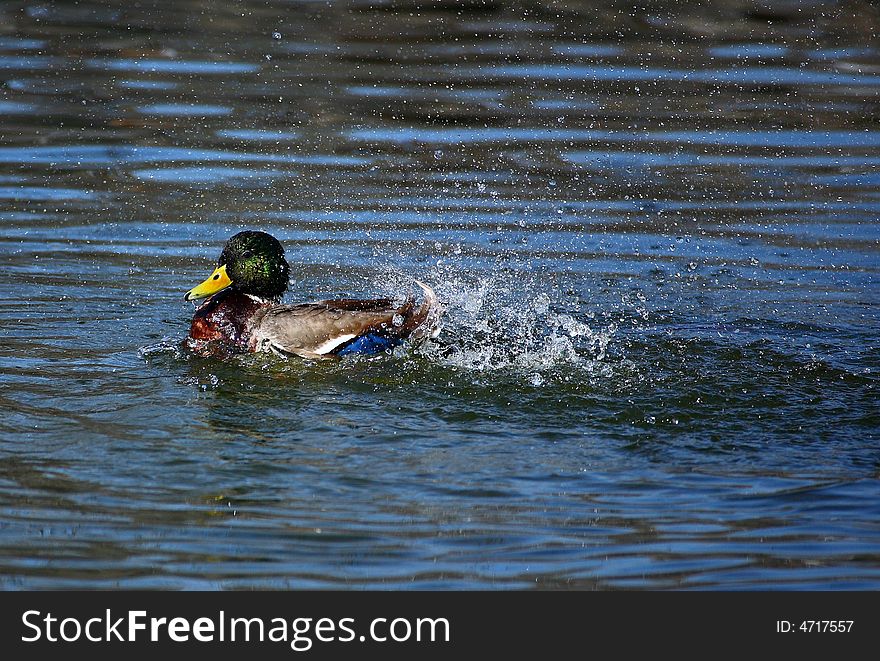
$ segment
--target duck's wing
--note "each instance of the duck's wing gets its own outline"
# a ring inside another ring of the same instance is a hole
[[[360,300],[345,299],[294,305],[278,305],[269,309],[256,325],[253,335],[256,351],[272,351],[297,355],[308,358],[324,358],[351,353],[373,353],[393,347],[408,338],[423,339],[434,333],[434,328],[426,329],[428,322],[436,327],[440,313],[436,297],[426,285],[424,302],[417,308],[412,296],[398,306],[390,299]]]

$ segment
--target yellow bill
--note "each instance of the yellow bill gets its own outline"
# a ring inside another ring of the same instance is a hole
[[[221,265],[202,283],[186,293],[185,300],[190,301],[204,298],[216,293],[228,287],[233,284],[226,271],[226,265]]]

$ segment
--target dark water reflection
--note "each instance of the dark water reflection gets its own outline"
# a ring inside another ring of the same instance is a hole
[[[564,2],[244,2],[6,3],[0,8],[0,400],[0,585],[7,589],[61,587],[724,588],[877,588],[880,584],[880,513],[877,374],[880,369],[879,134],[880,15],[870,3],[657,3],[633,13],[631,4]],[[282,238],[296,267],[289,300],[400,292],[413,274],[435,284],[449,308],[440,342],[415,353],[328,365],[250,357],[224,364],[183,354],[178,347],[192,310],[181,294],[202,279],[226,237],[242,227],[261,227]]]

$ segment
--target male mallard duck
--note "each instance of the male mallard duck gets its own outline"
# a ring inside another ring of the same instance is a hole
[[[196,309],[187,343],[193,349],[210,351],[209,341],[219,341],[224,348],[242,352],[269,352],[315,359],[359,353],[376,353],[393,348],[405,340],[418,341],[438,335],[441,309],[433,290],[416,280],[424,293],[423,302],[417,308],[411,295],[399,306],[390,299],[360,300],[331,300],[283,306],[279,302],[288,287],[289,266],[281,243],[271,235],[258,231],[242,231],[228,240],[218,260],[218,266],[207,280],[185,294],[187,301],[211,297]]]

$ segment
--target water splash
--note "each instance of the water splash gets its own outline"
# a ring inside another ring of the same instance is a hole
[[[529,277],[500,266],[490,271],[471,272],[442,262],[432,267],[426,279],[435,289],[445,309],[442,331],[436,341],[426,343],[415,350],[418,355],[438,365],[464,371],[482,373],[505,371],[517,374],[537,388],[560,373],[597,372],[603,368],[609,346],[619,329],[613,321],[600,321],[596,314],[578,309],[557,288],[541,283],[539,277]],[[389,291],[406,291],[412,277],[390,268],[375,280],[374,285]]]
[[[155,357],[167,355],[175,359],[183,359],[189,354],[184,345],[184,337],[163,337],[161,340],[153,344],[142,347],[138,349],[138,355],[142,360],[147,361]]]

